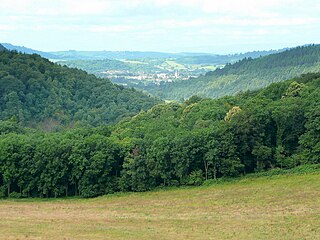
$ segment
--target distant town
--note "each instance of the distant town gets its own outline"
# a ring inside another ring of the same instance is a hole
[[[160,85],[161,82],[172,82],[178,80],[187,80],[191,77],[196,77],[199,75],[193,74],[192,76],[192,72],[175,70],[174,71],[158,72],[152,72],[154,73],[146,72],[137,72],[135,73],[131,71],[127,70],[109,70],[102,72],[102,76],[110,79],[114,82],[120,83],[126,86],[128,82],[137,84],[142,83],[151,83],[151,82],[155,84]]]

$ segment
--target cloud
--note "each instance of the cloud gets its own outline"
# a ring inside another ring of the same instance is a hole
[[[320,0],[314,0],[89,0],[1,0],[0,23],[1,36],[7,36],[5,41],[10,41],[9,36],[22,42],[27,39],[37,47],[36,40],[41,39],[48,44],[48,48],[54,49],[59,44],[47,36],[55,36],[53,38],[68,39],[61,41],[73,48],[74,43],[83,44],[82,50],[91,46],[98,48],[96,42],[107,44],[108,39],[105,35],[112,34],[113,41],[107,45],[113,45],[120,49],[130,45],[132,49],[140,45],[140,49],[159,45],[169,49],[172,43],[179,47],[189,45],[190,47],[199,45],[236,44],[234,40],[239,38],[239,44],[253,40],[267,38],[281,41],[285,38],[304,40],[304,35],[316,38],[320,29]]]
[[[250,15],[260,13],[266,13],[271,9],[276,12],[282,8],[295,8],[296,10],[305,7],[313,7],[319,8],[320,4],[318,0],[152,0],[148,1],[142,0],[135,0],[141,3],[151,2],[157,6],[175,7],[173,6],[188,7],[194,9],[195,11],[198,9],[208,13],[228,14]],[[273,13],[269,12],[268,15]]]
[[[204,0],[202,6],[202,10],[205,12],[211,13],[228,14],[236,14],[239,16],[268,16],[273,14],[269,12],[267,12],[267,10],[270,6],[274,7],[279,5],[281,1],[282,0],[267,0],[269,1],[262,0],[256,1],[258,0],[248,0],[236,1],[230,0],[216,1]]]
[[[289,17],[259,18],[253,18],[249,19],[245,18],[227,17],[223,17],[211,18],[205,17],[207,18],[199,18],[188,20],[165,19],[154,23],[155,26],[169,29],[182,28],[189,28],[187,29],[195,28],[219,26],[221,27],[225,26],[244,27],[276,27],[295,26],[299,26],[315,24],[320,24],[320,18],[306,18],[297,17],[295,18]]]
[[[16,27],[11,25],[0,24],[0,31],[12,31],[16,30]]]
[[[136,27],[129,25],[122,25],[104,26],[97,25],[95,26],[90,26],[88,29],[88,31],[96,33],[119,33],[132,31],[136,30]]]
[[[253,18],[249,19],[224,17],[222,18],[218,18],[213,20],[209,20],[207,21],[211,24],[220,25],[244,26],[271,27],[292,26],[308,25],[313,24],[319,24],[320,22],[320,18],[316,18],[294,17],[296,18],[288,17],[284,17],[262,18]]]
[[[22,1],[16,0],[7,1],[1,2],[2,8],[3,13],[19,15],[45,16],[70,15],[68,16],[79,15],[88,15],[101,14],[107,11],[111,11],[113,6],[112,1],[94,0],[86,1],[88,0],[57,0],[53,1],[47,0],[38,1],[34,0],[26,0]]]

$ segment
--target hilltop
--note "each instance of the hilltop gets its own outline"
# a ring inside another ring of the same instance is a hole
[[[11,51],[16,51],[21,53],[30,54],[37,54],[45,58],[52,59],[54,59],[58,57],[54,55],[47,52],[40,51],[32,49],[33,48],[28,48],[23,46],[19,46],[13,45],[9,43],[2,43],[3,46],[7,49]]]
[[[29,55],[15,52],[3,51],[0,55],[0,119],[4,120],[13,118],[25,126],[28,126],[50,130],[54,129],[60,126],[65,126],[81,125],[94,126],[114,123],[126,117],[132,116],[155,105],[159,101],[133,89],[126,88],[113,84],[109,80],[98,78],[81,70],[61,66],[53,63],[46,59],[35,54]]]

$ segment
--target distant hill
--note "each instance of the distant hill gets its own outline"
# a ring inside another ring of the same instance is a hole
[[[239,61],[233,64],[227,64],[224,68],[209,72],[206,75],[184,81],[179,81],[171,83],[164,83],[159,86],[154,84],[150,84],[147,86],[141,85],[136,86],[146,91],[163,99],[170,99],[181,100],[186,99],[193,95],[215,98],[226,95],[232,95],[242,91],[258,89],[266,86],[274,82],[278,82],[298,76],[304,73],[320,71],[320,45],[307,45],[309,46],[298,47],[282,52],[261,57],[254,59],[250,57]]]
[[[285,49],[278,50],[260,51],[256,51],[244,53],[230,54],[223,55],[206,53],[194,53],[190,52],[174,53],[159,52],[147,51],[76,51],[78,50],[60,51],[44,52],[21,46],[13,45],[9,43],[3,43],[1,44],[9,50],[13,50],[24,53],[31,54],[38,54],[43,57],[51,59],[70,60],[91,60],[114,59],[125,59],[129,60],[138,59],[162,59],[173,58],[182,63],[187,64],[200,64],[204,63],[217,64],[224,64],[234,62],[242,59],[246,57],[256,58],[262,56],[268,55],[274,53],[284,51]]]
[[[82,51],[70,50],[68,51],[64,51],[52,52],[50,53],[54,55],[61,59],[68,60],[84,60],[105,59],[131,59],[152,58],[171,58],[177,55],[173,53],[151,52],[127,51]]]
[[[280,49],[280,50],[258,51],[234,54],[222,55],[207,54],[197,55],[193,55],[180,57],[176,59],[176,62],[183,64],[206,64],[219,65],[229,63],[233,63],[237,61],[241,60],[245,58],[255,58],[285,51],[286,49]]]
[[[255,58],[283,51],[285,50],[271,50],[269,51],[257,51],[238,54],[222,55],[205,54],[199,55],[196,53],[180,53],[174,54],[143,52],[96,52],[96,55],[92,52],[83,52],[73,51],[74,55],[70,52],[63,52],[56,58],[64,58],[64,60],[59,62],[66,66],[79,68],[88,72],[101,76],[101,72],[108,70],[115,70],[135,72],[137,71],[150,73],[150,72],[170,70],[161,65],[168,60],[173,61],[178,65],[185,67],[190,66],[196,66],[199,68],[203,66],[222,66],[228,63],[233,63],[247,57]],[[133,64],[130,62],[123,62],[116,59],[136,60],[144,61],[142,65]],[[68,60],[68,58],[84,58],[84,54],[86,54],[88,59]],[[91,58],[102,58],[100,59],[89,59]],[[101,59],[104,57],[109,57],[107,58]]]
[[[51,59],[55,59],[59,57],[58,56],[45,52],[36,50],[22,46],[16,46],[9,43],[2,43],[3,46],[7,49],[13,51],[15,51],[28,54],[37,54],[45,58]]]
[[[65,65],[69,67],[82,69],[83,70],[89,73],[96,74],[97,76],[101,75],[101,72],[109,70],[130,70],[130,64],[117,60],[111,59],[104,59],[102,60],[77,60],[61,61],[57,62],[62,65]]]
[[[0,44],[0,51],[6,51],[7,50],[4,46]]]
[[[267,55],[278,52],[284,51],[284,49],[282,50],[258,51],[236,54],[220,55],[216,54],[202,53],[174,53],[152,52],[126,51],[79,51],[73,50],[67,51],[51,52],[51,54],[55,55],[57,58],[67,60],[78,60],[111,59],[126,59],[130,60],[143,59],[162,59],[173,58],[182,63],[189,64],[199,64],[203,63],[220,64],[225,64],[230,62],[234,62],[242,59],[246,57],[250,57],[254,58]]]
[[[167,58],[189,56],[193,56],[206,55],[203,53],[172,53],[156,52],[130,51],[79,51],[75,50],[61,51],[45,52],[36,50],[22,46],[18,46],[7,43],[3,43],[1,44],[9,50],[12,50],[28,54],[37,54],[43,57],[51,59],[72,60],[81,60],[116,59],[130,59],[153,58]]]
[[[147,110],[159,101],[133,89],[126,88],[113,84],[109,80],[98,78],[81,70],[64,67],[53,63],[35,54],[31,55],[14,52],[1,51],[0,54],[0,120],[14,119],[22,123],[23,125],[28,126],[51,130],[61,126],[84,125],[95,126],[106,124],[114,123],[126,117],[134,115],[142,110]]]

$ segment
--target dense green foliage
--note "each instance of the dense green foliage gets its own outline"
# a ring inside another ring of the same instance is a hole
[[[159,186],[200,185],[204,180],[239,176],[254,172],[261,172],[271,169],[289,169],[299,165],[320,163],[320,101],[320,74],[309,74],[292,80],[273,84],[259,91],[242,93],[235,96],[216,99],[202,99],[195,96],[182,103],[159,104],[146,112],[142,112],[130,119],[124,120],[114,126],[93,128],[79,128],[57,133],[43,133],[20,127],[13,120],[0,122],[0,189],[3,196],[44,196],[49,197],[69,195],[79,195],[85,197],[90,197],[117,191],[145,191]]]
[[[83,71],[76,69],[72,69],[55,64],[37,55],[32,55],[22,54],[15,52],[4,51],[0,53],[0,120],[15,118],[24,125],[43,128],[49,130],[53,129],[60,125],[69,126],[74,124],[95,126],[103,124],[114,123],[125,117],[132,116],[155,105],[159,101],[137,91],[113,84],[109,80],[98,78]]]
[[[309,72],[319,72],[320,68],[320,45],[312,45],[308,46],[294,48],[283,52],[261,57],[256,59],[246,58],[233,64],[227,64],[224,68],[216,70],[198,78],[192,78],[186,81],[178,81],[171,83],[163,83],[159,86],[155,84],[149,84],[148,86],[140,85],[138,87],[143,89],[150,93],[163,99],[168,99],[183,100],[188,98],[193,95],[215,98],[227,95],[233,95],[242,91],[258,89],[267,86],[272,83],[281,81],[296,77]]]

